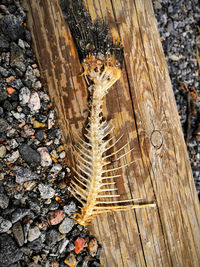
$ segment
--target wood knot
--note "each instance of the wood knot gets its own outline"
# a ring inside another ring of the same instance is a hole
[[[160,131],[156,130],[154,130],[151,135],[150,141],[151,139],[151,144],[157,149],[158,149],[162,146],[163,142],[163,139],[161,134]]]

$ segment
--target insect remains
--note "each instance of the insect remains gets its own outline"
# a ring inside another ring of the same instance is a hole
[[[116,185],[115,179],[122,175],[117,174],[116,171],[132,163],[114,168],[109,160],[112,156],[116,156],[123,151],[127,144],[120,148],[114,152],[110,152],[118,143],[122,139],[119,137],[116,141],[113,132],[114,128],[112,126],[111,122],[107,122],[103,117],[102,112],[102,107],[105,95],[112,86],[121,76],[121,66],[114,53],[106,53],[106,55],[99,52],[97,53],[89,53],[82,63],[86,80],[90,84],[89,89],[91,99],[89,105],[90,110],[89,111],[88,123],[84,130],[86,131],[82,136],[78,136],[78,140],[77,144],[73,146],[73,151],[77,164],[73,169],[74,175],[71,185],[71,194],[83,205],[80,208],[80,213],[76,213],[74,216],[75,221],[82,225],[87,225],[96,216],[102,213],[125,210],[136,208],[151,207],[155,207],[155,203],[141,204],[134,204],[135,199],[125,200],[120,200]],[[119,160],[127,155],[131,150],[116,158],[116,160]]]

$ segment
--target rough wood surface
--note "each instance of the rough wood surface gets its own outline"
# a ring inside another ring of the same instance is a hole
[[[112,120],[115,127],[116,135],[124,133],[123,144],[129,140],[131,148],[135,148],[128,160],[137,159],[137,162],[126,169],[123,174],[123,181],[118,181],[119,192],[123,198],[131,197],[144,199],[148,201],[155,199],[157,203],[157,208],[135,210],[105,214],[100,216],[93,222],[91,230],[103,245],[102,266],[195,266],[200,266],[200,213],[198,200],[194,185],[192,174],[174,97],[152,7],[151,0],[85,0],[85,4],[90,13],[93,20],[100,18],[107,21],[111,27],[112,35],[116,38],[120,38],[125,48],[125,62],[121,78],[107,96],[104,111],[105,116]],[[66,149],[69,153],[74,134],[74,132],[80,132],[87,114],[87,91],[84,79],[80,76],[81,68],[71,35],[65,22],[57,0],[24,0],[28,13],[28,25],[32,33],[35,51],[48,90],[56,109],[59,123],[62,129]]]

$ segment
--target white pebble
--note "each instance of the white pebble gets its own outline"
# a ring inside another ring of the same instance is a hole
[[[21,104],[24,105],[28,103],[30,99],[30,90],[26,87],[24,87],[20,89],[19,98]]]
[[[40,100],[39,96],[37,92],[33,92],[31,95],[29,102],[29,103],[28,105],[31,110],[31,111],[35,112],[39,110],[41,105],[40,104]]]
[[[42,167],[49,166],[52,164],[52,160],[47,148],[45,147],[41,147],[36,150],[40,153],[41,157],[41,165],[44,166]]]

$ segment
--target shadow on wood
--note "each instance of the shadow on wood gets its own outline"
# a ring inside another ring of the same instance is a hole
[[[104,108],[104,113],[107,118],[112,120],[115,127],[116,135],[124,134],[123,143],[129,141],[134,150],[127,160],[136,159],[136,163],[123,171],[123,181],[118,181],[119,193],[125,198],[141,198],[150,201],[155,198],[158,207],[154,209],[143,209],[112,213],[99,216],[92,224],[91,230],[103,245],[102,266],[200,266],[200,219],[199,205],[179,118],[164,56],[155,21],[151,0],[101,0],[85,0],[85,5],[94,22],[97,18],[104,20],[111,26],[111,33],[114,38],[120,39],[125,49],[125,60],[122,76],[107,96]],[[35,51],[48,90],[56,109],[59,124],[62,130],[65,146],[69,156],[69,163],[72,162],[70,149],[75,131],[80,133],[87,114],[87,90],[84,80],[80,75],[82,71],[77,52],[57,0],[50,1],[46,0],[24,0],[28,11],[28,25],[32,33]]]

